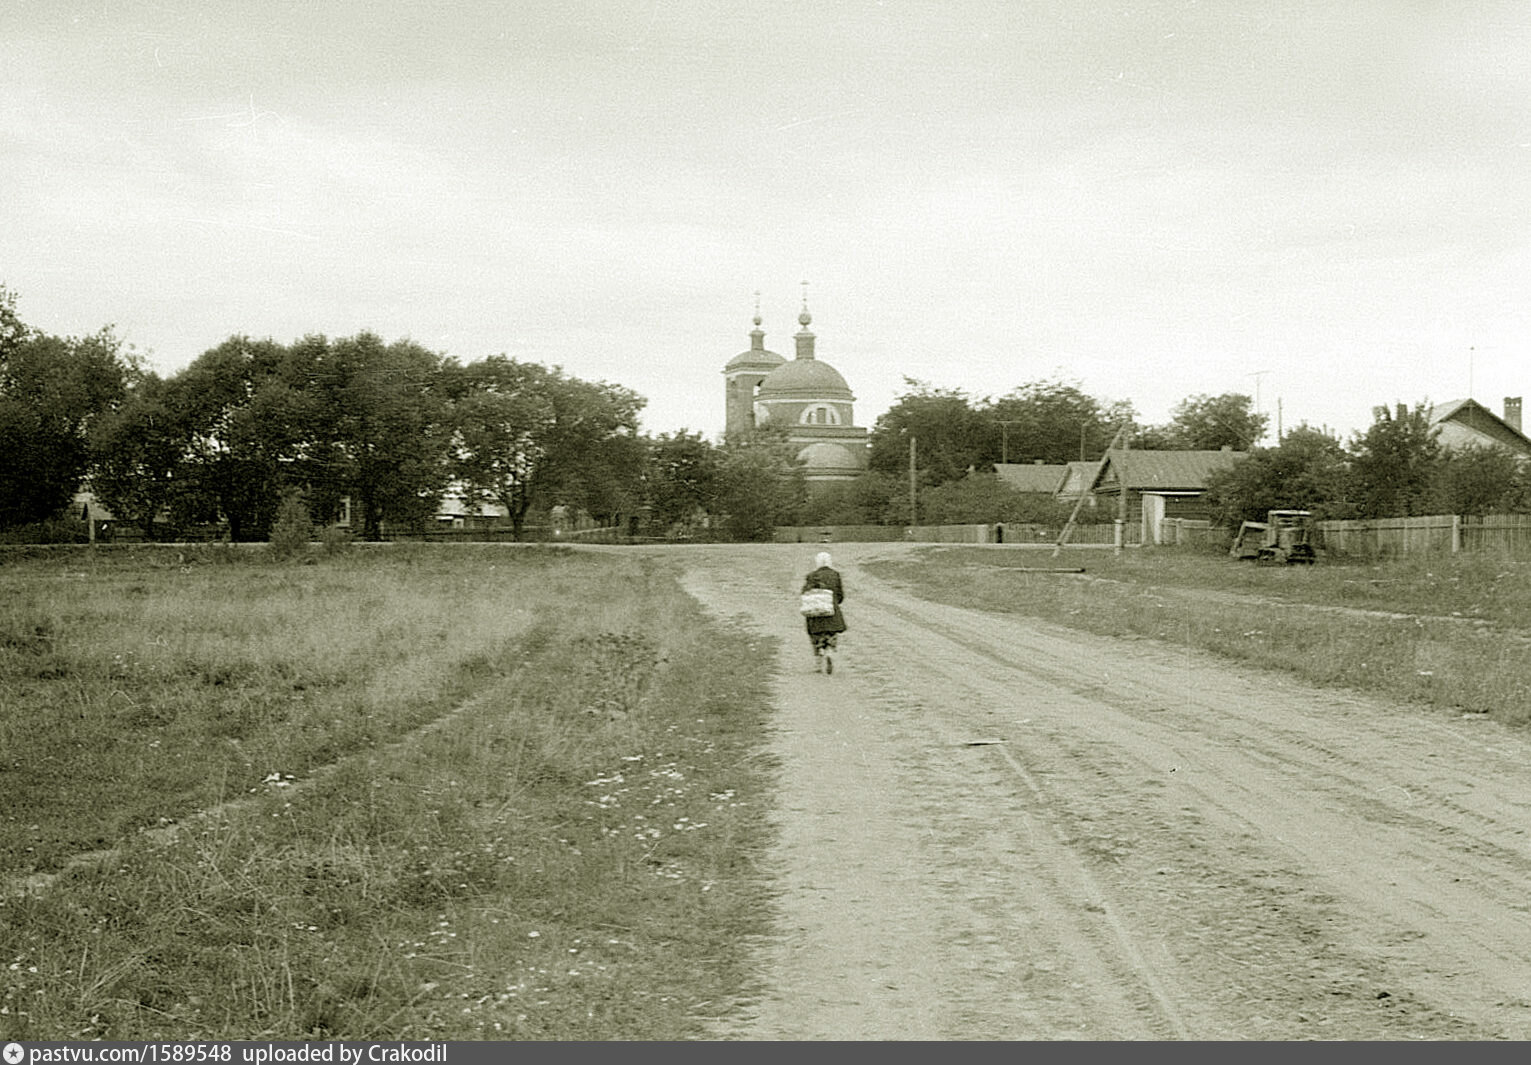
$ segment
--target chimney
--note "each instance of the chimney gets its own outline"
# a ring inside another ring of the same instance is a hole
[[[1503,403],[1504,416],[1503,420],[1518,432],[1522,431],[1522,397],[1505,397]]]

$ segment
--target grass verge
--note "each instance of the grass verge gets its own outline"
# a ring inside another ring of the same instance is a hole
[[[13,608],[0,658],[0,720],[21,749],[6,748],[3,781],[25,815],[9,820],[0,857],[56,878],[39,890],[0,897],[0,1026],[15,1039],[701,1039],[751,989],[746,946],[768,920],[769,887],[760,867],[773,769],[762,753],[769,658],[752,635],[717,629],[654,560],[563,551],[420,546],[283,566],[251,559],[219,566],[172,554],[20,561],[0,571]]]
[[[1531,725],[1531,632],[1522,627],[1531,610],[1531,565],[1510,558],[1465,557],[1348,564],[1325,561],[1313,566],[1261,566],[1216,555],[1173,550],[1035,552],[932,547],[913,559],[873,561],[867,569],[928,599],[986,610],[1024,614],[1103,635],[1151,638],[1209,651],[1252,666],[1282,671],[1317,685],[1343,687],[1462,713],[1485,714],[1512,725]],[[1083,566],[1084,576],[1040,570]]]

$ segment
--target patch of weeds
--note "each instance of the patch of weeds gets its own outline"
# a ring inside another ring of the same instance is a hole
[[[8,936],[0,966],[0,1005],[8,1038],[678,1039],[707,1037],[705,1015],[749,994],[748,943],[763,931],[769,913],[761,863],[772,769],[759,756],[767,713],[769,655],[749,653],[757,642],[714,627],[705,652],[694,646],[700,609],[674,585],[625,561],[548,556],[507,566],[496,552],[469,567],[476,586],[494,594],[482,610],[451,593],[466,563],[452,554],[419,556],[408,568],[361,566],[333,602],[391,587],[381,613],[401,601],[425,618],[398,645],[429,657],[400,672],[389,654],[357,655],[368,668],[329,698],[293,700],[292,679],[259,669],[234,693],[252,709],[248,736],[215,738],[189,702],[164,730],[101,729],[102,766],[119,803],[150,787],[180,831],[107,836],[118,852],[98,863],[69,870],[40,895],[0,898]],[[178,788],[178,762],[148,745],[174,738],[204,776],[222,763],[229,775],[208,794],[246,798],[199,819],[164,799]],[[207,699],[225,690],[150,671],[138,680]],[[452,692],[450,708],[430,697],[401,713],[392,704],[417,681],[431,693]],[[575,610],[542,590],[574,573]],[[289,701],[286,721],[266,727],[259,700]],[[456,642],[420,639],[447,616],[457,619]],[[91,823],[85,808],[54,807],[60,825]],[[591,782],[614,767],[632,783],[621,792]],[[592,724],[589,707],[622,707],[627,716]],[[379,628],[365,625],[353,635],[363,649]],[[52,768],[85,769],[76,752]],[[625,617],[643,617],[644,629],[612,625]],[[472,642],[496,623],[498,638]],[[411,733],[424,714],[435,726]]]
[[[49,654],[53,651],[57,637],[52,625],[46,621],[28,624],[13,620],[0,621],[0,650],[9,650],[27,654],[40,656]]]

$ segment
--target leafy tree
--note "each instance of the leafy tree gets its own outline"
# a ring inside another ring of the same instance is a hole
[[[318,423],[318,434],[307,443],[323,455],[332,492],[349,495],[360,511],[363,539],[380,540],[384,521],[419,527],[437,511],[449,477],[447,458],[453,429],[443,358],[408,339],[386,343],[374,333],[362,332],[353,337],[327,341],[322,337],[305,338],[306,367],[312,376],[311,390],[319,406],[304,413]],[[276,405],[283,413],[305,410],[301,408],[279,396]]]
[[[1102,454],[1114,431],[1112,415],[1095,399],[1083,393],[1077,386],[1053,380],[1042,380],[1020,386],[979,412],[989,425],[983,461],[975,464],[980,470],[1007,457],[1010,462],[1040,461],[1057,464]]]
[[[532,502],[533,477],[546,455],[547,441],[555,416],[546,367],[495,356],[467,366],[461,373],[463,384],[455,403],[451,472],[472,500],[495,503],[505,509],[518,540]]]
[[[6,459],[0,466],[0,529],[49,519],[67,507],[89,471],[90,435],[95,422],[122,400],[131,362],[109,327],[83,339],[48,336],[24,324],[15,311],[15,293],[0,285],[0,452]]]
[[[568,376],[555,366],[546,377],[553,418],[547,432],[542,464],[533,473],[533,493],[547,505],[562,505],[582,509],[599,520],[608,521],[622,513],[634,513],[640,504],[644,449],[638,431],[638,415],[646,402],[632,390],[606,382],[591,382]]]
[[[776,525],[793,524],[807,499],[807,490],[801,466],[796,457],[797,448],[787,440],[784,430],[767,426],[726,441],[720,450],[718,507],[725,532],[737,541],[769,540]]]
[[[277,342],[235,335],[197,358],[171,381],[185,440],[185,482],[180,489],[184,499],[199,499],[229,522],[229,537],[236,542],[266,541],[283,492],[299,475],[292,462],[313,427],[293,413],[301,393],[292,386],[292,354]]]
[[[1430,424],[1427,404],[1419,403],[1412,410],[1400,402],[1393,411],[1383,405],[1375,408],[1373,424],[1363,433],[1355,434],[1352,441],[1352,498],[1359,518],[1416,516],[1431,509],[1431,490],[1442,456],[1438,429]]]
[[[1348,459],[1339,439],[1304,424],[1288,432],[1277,448],[1255,448],[1245,460],[1218,471],[1209,478],[1208,497],[1217,523],[1237,527],[1243,520],[1264,521],[1270,509],[1307,509],[1318,517],[1339,518],[1351,516],[1346,498],[1348,483]]]
[[[673,434],[663,434],[648,441],[648,456],[645,481],[645,499],[652,525],[661,530],[692,525],[704,519],[714,508],[720,487],[721,457],[718,450],[700,435],[683,429]]]
[[[909,437],[915,438],[915,460],[918,484],[934,486],[964,476],[969,469],[989,462],[986,445],[993,428],[963,392],[943,389],[906,377],[905,384],[909,390],[879,418],[869,434],[869,468],[892,475],[908,469]]]
[[[1167,441],[1174,449],[1193,450],[1218,450],[1225,447],[1238,451],[1250,451],[1264,434],[1269,420],[1269,416],[1254,413],[1252,399],[1247,395],[1228,393],[1216,396],[1202,394],[1189,397],[1175,407],[1170,425],[1164,428]],[[1148,447],[1156,433],[1144,432],[1145,440],[1135,441],[1135,446]]]
[[[90,486],[95,497],[118,519],[141,529],[145,540],[156,540],[160,515],[169,514],[173,533],[194,516],[188,502],[189,481],[185,459],[189,438],[184,414],[177,406],[177,389],[150,371],[138,375],[120,406],[102,416],[93,435]]]
[[[269,542],[272,557],[285,560],[306,554],[312,531],[309,513],[297,490],[291,489],[283,494],[271,531]]]
[[[565,505],[605,518],[638,510],[645,449],[637,431],[637,416],[644,402],[637,394],[619,386],[569,377],[561,369],[516,361],[500,355],[467,365],[457,375],[451,473],[472,499],[505,507],[516,537],[521,537],[529,510]]]
[[[1431,510],[1440,513],[1479,516],[1487,514],[1525,513],[1531,501],[1531,474],[1526,461],[1503,448],[1484,445],[1470,445],[1444,451],[1434,473]]]
[[[1066,521],[1071,508],[1049,495],[1019,491],[999,478],[996,473],[979,473],[926,490],[919,495],[920,521],[926,524],[953,524],[1034,523],[1060,526]]]
[[[802,524],[825,525],[889,524],[906,524],[908,515],[907,493],[908,489],[907,477],[876,471],[866,471],[852,481],[815,490],[807,497],[800,515]]]

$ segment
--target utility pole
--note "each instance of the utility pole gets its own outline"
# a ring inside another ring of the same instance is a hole
[[[1255,378],[1255,415],[1258,416],[1261,412],[1260,391],[1261,381],[1262,377],[1272,372],[1268,370],[1262,370],[1253,372],[1247,375]]]
[[[910,512],[910,526],[915,525],[917,520],[917,491],[916,468],[916,438],[911,432],[909,442],[909,490]]]
[[[1130,431],[1125,423],[1119,432],[1121,444],[1121,451],[1117,458],[1118,463],[1117,478],[1119,489],[1118,517],[1116,524],[1115,547],[1114,554],[1120,557],[1125,541],[1125,532],[1128,509],[1127,451],[1130,447]]]
[[[1079,512],[1092,490],[1093,484],[1081,483],[1081,493],[1054,547],[1053,556],[1057,557],[1067,542],[1076,523]],[[1123,424],[1108,444],[1101,461],[1105,463],[1120,440],[1125,444],[1127,425]],[[1118,543],[1120,538],[1123,521],[1125,517],[1125,485],[1123,491],[1123,501],[1119,505],[1119,516],[1117,528]],[[1121,473],[1119,468],[1118,475],[1120,483]]]
[[[1018,422],[1010,420],[1003,420],[999,422],[1002,428],[1002,464],[1008,464],[1008,427],[1013,424],[1018,424]]]

